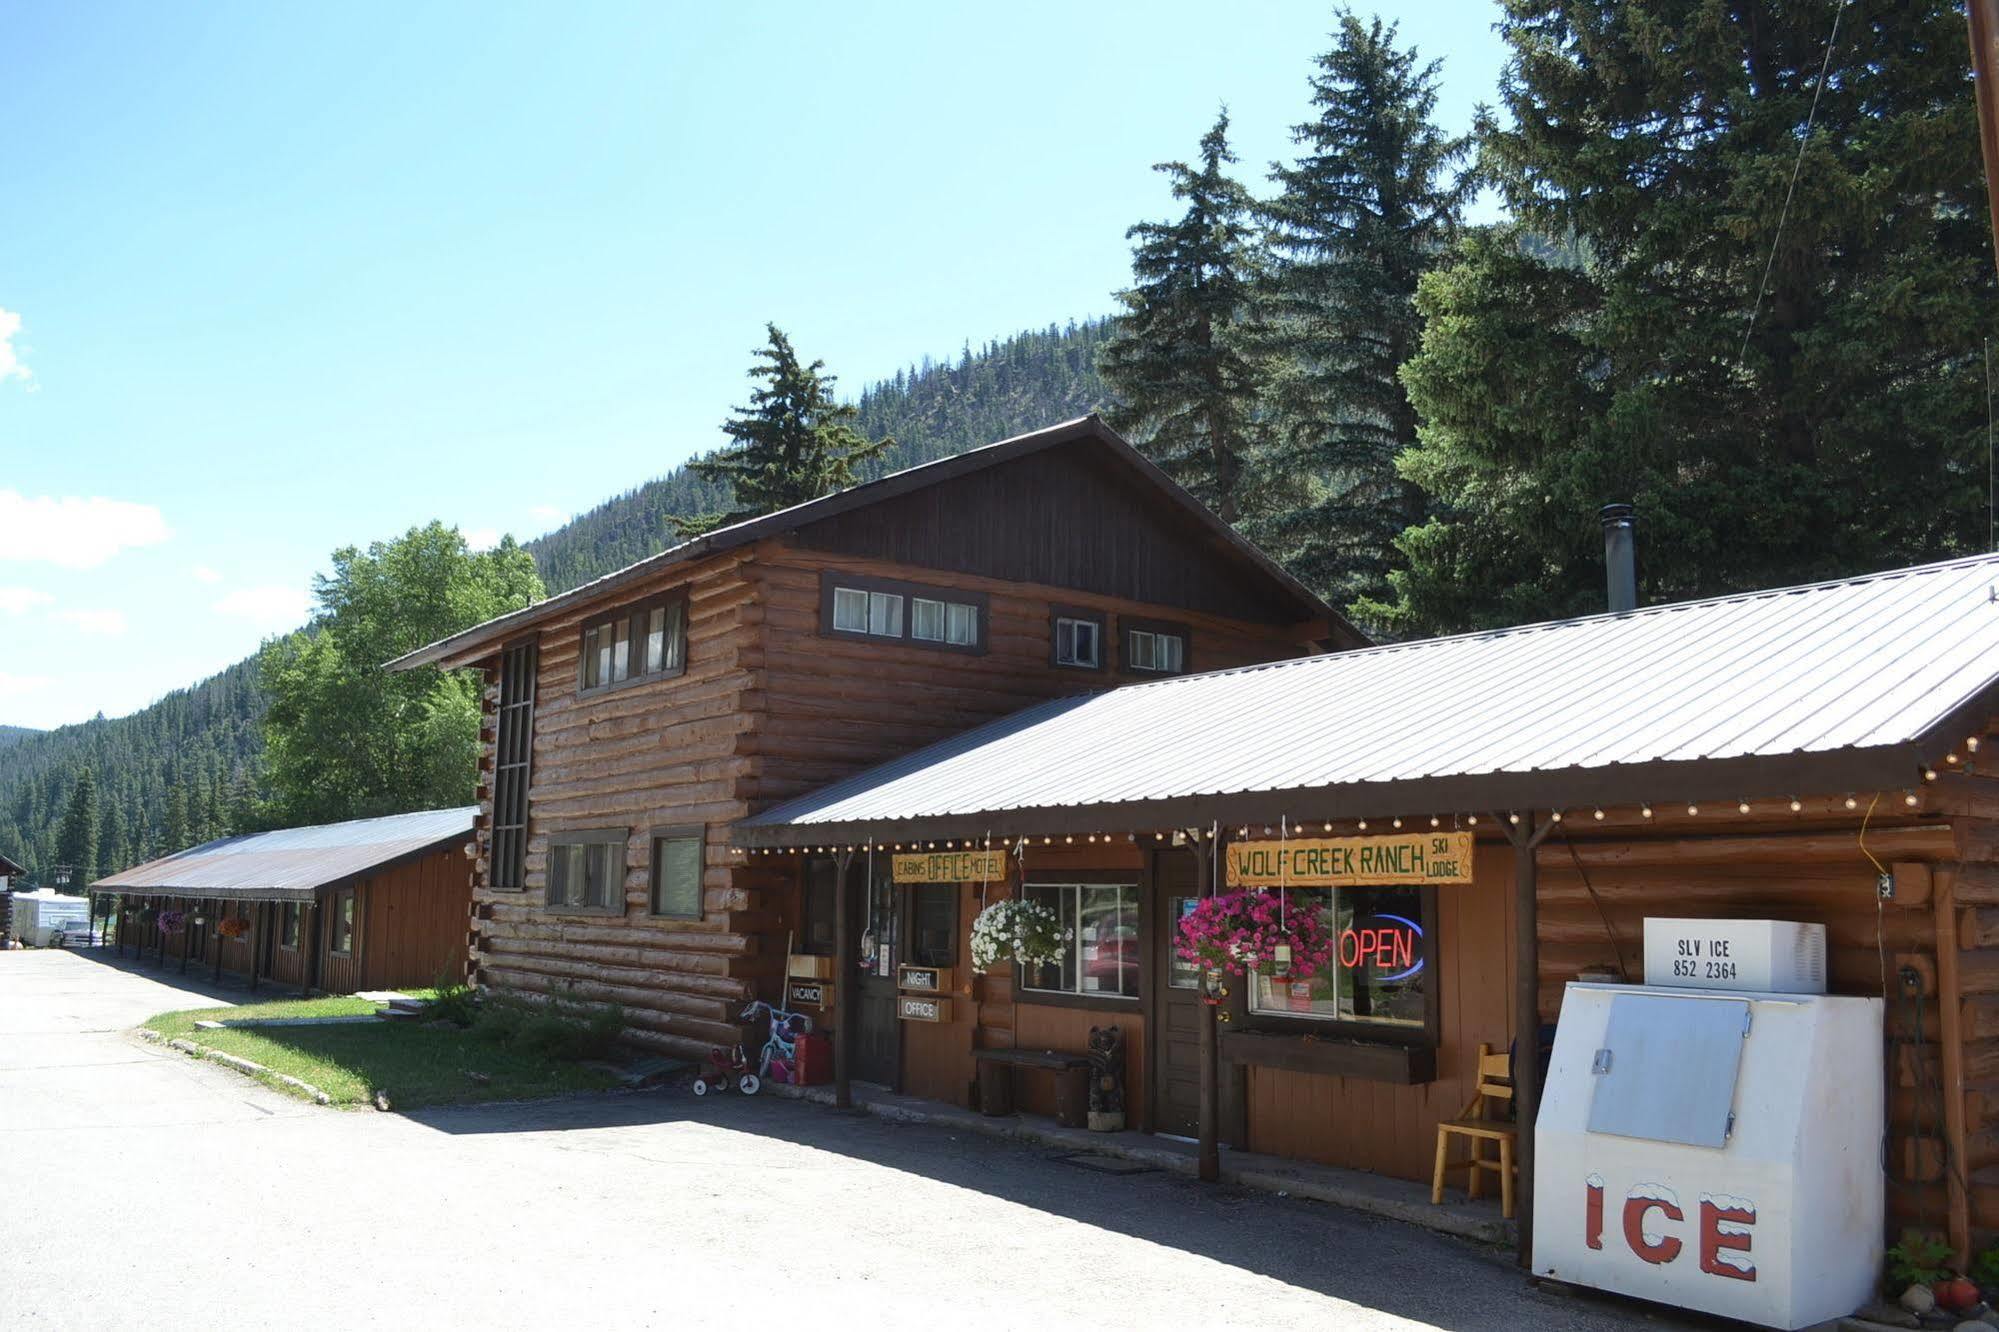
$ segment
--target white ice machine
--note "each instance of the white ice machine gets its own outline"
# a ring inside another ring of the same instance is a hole
[[[1539,1275],[1777,1328],[1796,1329],[1849,1313],[1872,1297],[1880,1269],[1884,1210],[1883,1008],[1880,999],[1718,988],[1714,977],[1682,975],[1677,983],[1639,986],[1578,982],[1567,985],[1536,1128],[1532,1266]],[[1656,979],[1654,926],[1712,945],[1750,922],[1647,921],[1648,979]]]

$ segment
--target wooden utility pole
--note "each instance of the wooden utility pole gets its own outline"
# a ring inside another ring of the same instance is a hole
[[[1999,78],[1999,0],[1967,0],[1967,9],[1974,88],[1987,190],[1989,220],[1993,231],[1995,248],[1995,264],[1999,264],[1999,84],[1994,84]]]
[[[862,912],[857,912],[850,900],[853,890],[848,878],[854,853],[843,850],[836,859],[834,987],[837,1025],[834,1032],[834,1093],[836,1109],[852,1107],[851,1078],[855,1031],[859,1003],[858,936],[857,927],[873,885],[863,885]],[[809,859],[800,855],[798,859],[801,894],[810,871]],[[788,977],[780,982],[788,990]],[[789,1003],[787,996],[779,1002]]]

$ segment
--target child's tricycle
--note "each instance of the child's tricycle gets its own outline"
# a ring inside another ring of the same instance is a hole
[[[738,1044],[730,1051],[719,1047],[711,1048],[708,1057],[708,1066],[693,1082],[692,1089],[697,1096],[705,1096],[711,1090],[724,1090],[733,1084],[744,1095],[754,1095],[761,1088],[761,1080],[756,1072],[752,1070],[742,1044]]]

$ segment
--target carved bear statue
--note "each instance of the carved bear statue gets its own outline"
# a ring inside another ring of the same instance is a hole
[[[1124,1098],[1125,1084],[1125,1039],[1119,1025],[1091,1027],[1088,1040],[1088,1053],[1091,1063],[1091,1081],[1088,1100],[1088,1126],[1092,1131],[1115,1132],[1125,1128]]]

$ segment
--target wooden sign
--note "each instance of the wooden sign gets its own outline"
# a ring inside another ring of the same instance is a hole
[[[788,988],[788,1004],[793,1007],[811,1007],[824,1009],[832,1007],[834,987],[828,982],[816,980],[792,980]]]
[[[939,1023],[951,1021],[952,1001],[949,997],[936,997],[917,995],[899,995],[897,1001],[897,1013],[900,1020]]]
[[[1271,840],[1236,843],[1227,847],[1226,880],[1231,887],[1308,887],[1458,884],[1473,883],[1473,834],[1466,832],[1430,832],[1371,837]]]
[[[788,975],[793,978],[826,980],[832,978],[835,959],[829,956],[795,954],[790,957],[788,964]]]
[[[1004,850],[965,850],[894,855],[892,861],[892,878],[894,883],[975,883],[1004,881],[1008,876],[1008,856]]]
[[[946,993],[951,989],[951,971],[947,968],[905,964],[900,967],[897,987],[902,990],[929,993]]]

